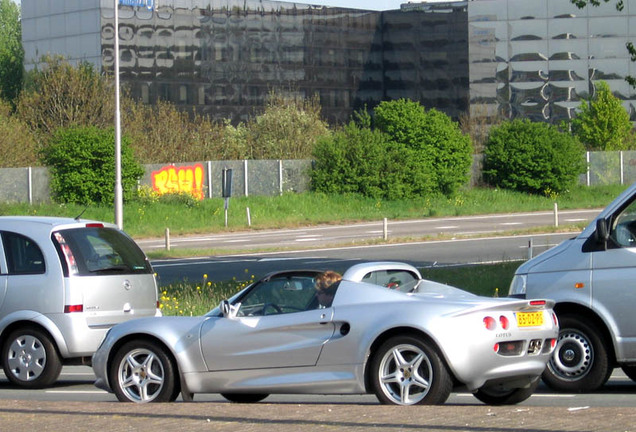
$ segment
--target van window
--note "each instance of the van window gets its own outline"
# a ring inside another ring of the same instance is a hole
[[[616,217],[610,232],[610,238],[620,247],[636,247],[636,201],[632,201],[628,206],[619,213]]]
[[[31,274],[43,274],[45,271],[45,263],[43,255],[40,248],[34,241],[27,237],[16,233],[8,232],[3,232],[2,237],[5,255],[7,260],[8,273],[16,275]]]
[[[134,241],[116,229],[99,227],[86,227],[63,230],[53,233],[52,237],[64,266],[65,275],[73,274],[82,276],[116,274],[143,274],[152,273],[152,269],[144,254]]]

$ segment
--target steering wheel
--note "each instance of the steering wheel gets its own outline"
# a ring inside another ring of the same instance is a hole
[[[272,308],[273,309],[279,314],[283,313],[281,308],[277,305],[273,303],[265,303],[263,306],[262,311],[263,315],[268,315],[266,312],[268,308]]]

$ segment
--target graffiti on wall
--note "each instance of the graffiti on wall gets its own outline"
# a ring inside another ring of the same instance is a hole
[[[187,166],[177,167],[174,165],[163,166],[160,170],[151,172],[151,178],[153,190],[160,194],[179,193],[188,193],[200,200],[204,199],[203,183],[204,173],[204,169],[203,165],[199,163],[192,166]]]

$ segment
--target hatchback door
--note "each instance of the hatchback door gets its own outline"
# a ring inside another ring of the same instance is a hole
[[[77,308],[85,313],[88,325],[92,327],[107,327],[132,318],[156,315],[157,293],[156,283],[152,269],[145,255],[132,239],[116,229],[97,226],[63,230],[56,232],[52,236],[65,265],[66,281],[66,308]]]

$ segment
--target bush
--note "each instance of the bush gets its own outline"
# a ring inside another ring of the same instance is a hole
[[[576,184],[579,174],[585,173],[584,149],[581,143],[573,136],[545,123],[534,123],[527,120],[515,120],[511,122],[506,122],[492,129],[485,149],[484,178],[490,185],[524,192],[548,194],[565,192]]]
[[[402,162],[409,171],[406,181],[413,194],[422,195],[433,192],[451,195],[469,181],[473,150],[470,138],[462,133],[457,123],[453,122],[447,115],[434,109],[427,111],[417,102],[401,99],[402,100],[381,102],[375,110],[375,124],[378,129],[388,134],[399,150],[406,149],[411,159]]]
[[[95,127],[58,129],[53,136],[49,145],[43,152],[44,163],[51,169],[51,189],[56,201],[63,203],[87,204],[112,204],[114,200],[115,168],[115,139],[113,130],[102,130]],[[142,167],[134,158],[127,138],[122,137],[121,144],[122,185],[124,199],[132,199],[135,195],[135,188],[144,171]]]
[[[366,127],[361,127],[354,122],[351,122],[342,129],[331,136],[319,139],[314,150],[315,165],[311,173],[313,189],[319,192],[340,194],[345,193],[356,193],[375,198],[384,197],[388,194],[383,188],[386,181],[383,177],[387,169],[388,136],[378,131],[374,131]]]

